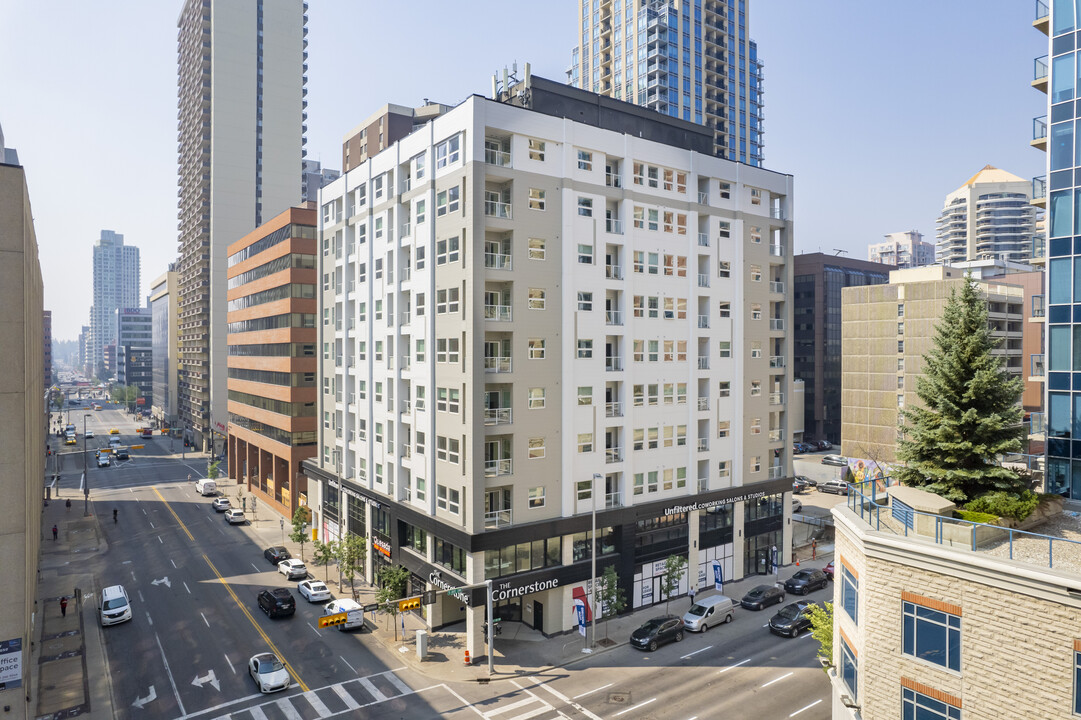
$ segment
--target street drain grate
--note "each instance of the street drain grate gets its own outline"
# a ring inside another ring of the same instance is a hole
[[[625,705],[630,703],[631,694],[628,692],[617,691],[608,693],[608,703],[610,704]]]

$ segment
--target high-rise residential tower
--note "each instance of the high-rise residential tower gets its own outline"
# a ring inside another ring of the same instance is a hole
[[[931,243],[923,241],[923,234],[915,230],[905,231],[886,234],[883,242],[868,244],[868,261],[894,266],[901,269],[935,264],[935,246]]]
[[[1004,170],[987,165],[956,190],[947,195],[937,223],[938,251],[937,262],[948,265],[977,260],[1003,260],[1027,262],[1031,255],[1033,239],[1036,232],[1036,210],[1030,203],[1033,191],[1029,182]]]
[[[710,127],[714,132],[716,156],[757,166],[763,163],[762,64],[758,59],[756,42],[750,40],[748,16],[750,0],[579,0],[579,42],[573,51],[568,76],[570,85],[648,107],[660,112]]]
[[[199,446],[208,446],[212,429],[220,441],[226,432],[226,247],[265,221],[301,200],[304,135],[306,66],[306,1],[297,0],[186,0],[178,21],[178,73],[179,257],[177,265],[179,288],[179,415],[189,437]]]
[[[91,310],[91,349],[93,356],[89,359],[94,373],[100,375],[105,372],[104,349],[107,345],[115,344],[117,339],[117,329],[116,312],[123,308],[138,308],[140,304],[140,257],[138,248],[124,244],[124,236],[111,230],[102,230],[100,238],[95,244],[93,250],[93,304]]]

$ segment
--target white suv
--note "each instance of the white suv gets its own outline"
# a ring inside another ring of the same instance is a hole
[[[306,567],[301,561],[294,558],[281,561],[278,565],[278,571],[289,579],[303,579],[307,578],[308,574]]]
[[[123,585],[115,585],[102,589],[99,610],[100,623],[103,627],[131,620],[132,616],[130,602]]]

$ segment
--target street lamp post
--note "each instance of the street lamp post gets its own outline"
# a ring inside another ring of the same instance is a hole
[[[86,419],[91,416],[84,413],[83,420],[83,466],[84,513],[84,518],[90,515],[88,508],[89,485],[87,473],[86,446]]]

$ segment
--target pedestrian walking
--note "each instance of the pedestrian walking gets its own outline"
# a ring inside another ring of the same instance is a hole
[[[693,607],[696,593],[696,589],[692,586],[689,591],[689,597],[691,606]]]
[[[55,525],[52,528],[52,532],[54,541],[56,541],[58,537],[58,529],[57,525],[53,524]]]
[[[811,548],[812,546],[812,560],[816,560],[816,557],[817,543],[816,539],[812,539]]]
[[[60,606],[62,617],[66,617],[66,611],[68,604],[68,600],[66,596],[62,596],[60,600]]]

